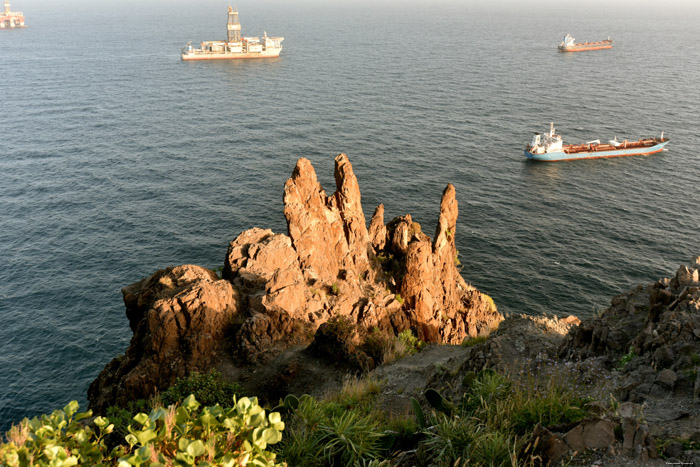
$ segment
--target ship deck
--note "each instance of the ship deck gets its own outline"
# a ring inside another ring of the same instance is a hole
[[[668,141],[668,138],[647,138],[632,142],[625,140],[620,142],[618,146],[607,143],[593,144],[595,143],[572,145],[574,144],[563,145],[562,150],[567,154],[571,154],[595,152],[603,152],[630,149],[639,149],[650,148],[658,144]]]

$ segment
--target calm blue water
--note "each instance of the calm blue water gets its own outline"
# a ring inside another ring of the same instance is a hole
[[[0,32],[0,319],[0,426],[58,408],[75,398],[86,408],[86,388],[108,361],[125,350],[131,337],[119,289],[168,265],[192,263],[213,267],[222,265],[228,242],[243,230],[257,225],[287,231],[282,211],[283,184],[300,155],[311,159],[327,192],[333,191],[333,156],[346,151],[358,176],[367,220],[379,202],[386,204],[386,220],[410,212],[428,233],[435,229],[441,193],[448,181],[456,186],[460,209],[457,237],[464,277],[494,298],[501,312],[587,316],[632,285],[666,276],[700,252],[700,132],[700,49],[695,46],[699,13],[647,9],[578,11],[550,8],[477,10],[467,5],[414,6],[400,9],[367,4],[360,8],[245,2],[238,4],[244,35],[285,35],[283,57],[269,61],[182,63],[177,52],[187,42],[224,37],[227,4],[211,0],[162,6],[133,3],[108,6],[39,4],[36,0],[15,1],[12,8],[24,11],[30,29]],[[653,156],[542,165],[526,162],[521,150],[534,131],[544,131],[553,120],[566,142],[657,135],[662,129],[672,139],[667,151]],[[613,50],[576,54],[558,54],[555,47],[567,32],[584,41],[614,36]]]

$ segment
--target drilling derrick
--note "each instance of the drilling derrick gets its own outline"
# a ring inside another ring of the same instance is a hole
[[[241,41],[241,26],[239,22],[237,8],[233,8],[229,6],[228,14],[227,35],[227,39],[229,43],[236,43]]]
[[[4,0],[3,4],[4,10],[0,14],[0,29],[13,28],[22,28],[26,27],[24,21],[24,17],[23,13],[14,11],[16,12],[11,11],[10,0]]]

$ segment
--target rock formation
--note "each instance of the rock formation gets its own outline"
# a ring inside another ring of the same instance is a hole
[[[491,299],[466,283],[456,268],[457,255],[455,239],[458,208],[454,186],[448,185],[442,196],[437,230],[432,241],[407,214],[384,225],[382,204],[377,208],[367,229],[358,183],[347,157],[343,153],[335,158],[336,192],[327,197],[309,160],[299,159],[284,187],[284,212],[288,226],[288,235],[256,228],[245,231],[229,244],[221,279],[213,272],[193,265],[168,268],[122,290],[133,337],[125,355],[111,361],[89,388],[90,405],[99,411],[112,404],[147,396],[172,384],[176,378],[194,371],[205,371],[222,358],[237,364],[260,364],[291,345],[306,343],[317,330],[319,339],[333,343],[328,327],[318,328],[334,316],[347,318],[359,335],[374,329],[393,335],[410,328],[424,342],[459,343],[465,338],[489,333],[502,319]],[[374,367],[370,357],[358,355],[362,369]]]
[[[213,272],[198,266],[184,265],[165,269],[157,272],[148,278],[122,289],[128,319],[134,335],[125,354],[111,361],[89,387],[88,396],[91,405],[101,410],[113,404],[124,404],[130,400],[149,397],[155,390],[166,388],[174,383],[177,377],[183,377],[193,371],[203,372],[207,370],[220,350],[223,340],[240,309],[240,295],[228,281],[219,279]]]

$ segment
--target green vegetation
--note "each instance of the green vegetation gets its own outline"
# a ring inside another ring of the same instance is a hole
[[[258,403],[256,398],[234,398],[232,407],[223,408],[218,405],[202,408],[193,395],[189,395],[181,404],[152,410],[150,414],[140,413],[134,416],[122,444],[108,452],[104,439],[114,428],[105,417],[96,417],[93,421],[97,431],[80,422],[92,416],[91,412],[77,413],[78,403],[74,401],[51,415],[24,421],[10,430],[6,444],[0,445],[0,464],[13,467],[30,466],[68,467],[76,465],[115,466],[144,466],[157,467],[169,465],[190,466],[227,466],[242,465],[267,466],[284,465],[275,463],[276,455],[267,447],[281,441],[284,424],[279,413],[267,413]]]
[[[497,312],[497,308],[495,303],[493,299],[488,295],[482,292],[482,296],[488,304],[490,312],[495,313]]]
[[[337,296],[339,293],[339,288],[337,283],[335,281],[330,287],[330,293],[335,296]]]
[[[425,343],[417,338],[409,328],[399,333],[397,337],[398,342],[405,348],[405,355],[411,355],[417,353],[425,347]]]
[[[622,356],[617,366],[618,370],[624,370],[631,360],[638,356],[637,355],[634,349],[635,348],[630,347],[628,353]]]
[[[577,395],[573,389],[563,387],[557,378],[545,379],[529,374],[517,378],[486,370],[476,375],[467,375],[464,379],[469,385],[469,390],[461,400],[455,404],[433,390],[426,391],[425,396],[435,411],[428,418],[427,424],[433,428],[423,431],[425,438],[419,449],[422,460],[437,459],[437,466],[469,465],[492,466],[527,465],[530,460],[525,452],[525,442],[537,424],[545,426],[580,421],[588,415],[583,408],[588,400]]]
[[[690,356],[691,363],[694,365],[700,365],[700,356],[696,353],[692,353]]]
[[[656,451],[658,456],[663,459],[667,459],[666,450],[670,443],[676,442],[680,444],[683,451],[700,451],[700,442],[694,441],[690,439],[678,438],[657,438],[655,442]]]
[[[484,342],[489,338],[485,335],[481,335],[481,336],[472,337],[468,337],[463,340],[461,344],[462,346],[467,347],[471,347]]]
[[[163,406],[172,405],[185,399],[188,395],[193,394],[200,403],[205,406],[212,406],[218,404],[223,406],[229,403],[237,395],[241,394],[242,388],[237,384],[224,380],[220,372],[214,370],[205,375],[195,372],[186,378],[178,378],[175,384],[159,395]]]
[[[404,301],[400,293],[396,293],[395,296],[396,301],[400,304],[402,305]]]
[[[378,328],[374,328],[370,333],[365,336],[361,347],[364,352],[375,360],[375,362],[382,364],[386,364],[416,353],[424,347],[425,343],[419,340],[410,329],[404,330],[397,336],[390,334],[381,332]]]
[[[375,258],[384,273],[394,279],[395,284],[400,284],[406,272],[405,267],[405,259],[401,256],[396,256],[392,253],[385,251],[381,251]]]
[[[532,464],[535,460],[526,445],[536,425],[549,426],[578,422],[588,415],[584,408],[590,400],[577,395],[581,392],[569,384],[572,379],[550,370],[545,361],[539,371],[523,371],[519,374],[504,374],[489,370],[461,375],[463,397],[453,401],[434,388],[426,390],[422,397],[410,399],[410,409],[389,414],[380,395],[382,382],[370,376],[348,378],[339,392],[321,399],[289,395],[271,412],[262,408],[256,399],[232,395],[228,403],[202,406],[192,394],[166,408],[158,405],[159,399],[135,402],[125,409],[109,408],[124,427],[118,442],[110,443],[108,438],[116,436],[115,421],[108,417],[97,417],[88,423],[92,413],[77,413],[78,404],[73,402],[60,411],[13,426],[0,448],[0,466],[62,466],[85,465],[159,467],[169,465],[226,466],[242,465],[259,466],[387,466],[396,452],[415,450],[419,465],[454,466],[515,466]],[[214,400],[235,391],[236,386],[225,387],[219,374],[193,375],[162,394],[164,398],[179,397],[189,387]],[[417,351],[419,341],[409,331],[396,338]],[[154,408],[128,417],[130,411],[139,410],[149,406]]]
[[[377,405],[380,390],[380,383],[371,377],[347,379],[340,393],[336,395],[319,400],[306,395],[299,398],[298,408],[292,411],[287,420],[287,431],[283,440],[277,447],[280,459],[284,459],[291,466],[306,466],[310,467],[368,465],[373,461],[375,466],[390,456],[393,447],[402,442],[418,430],[417,426],[408,415],[398,418],[392,418]]]

